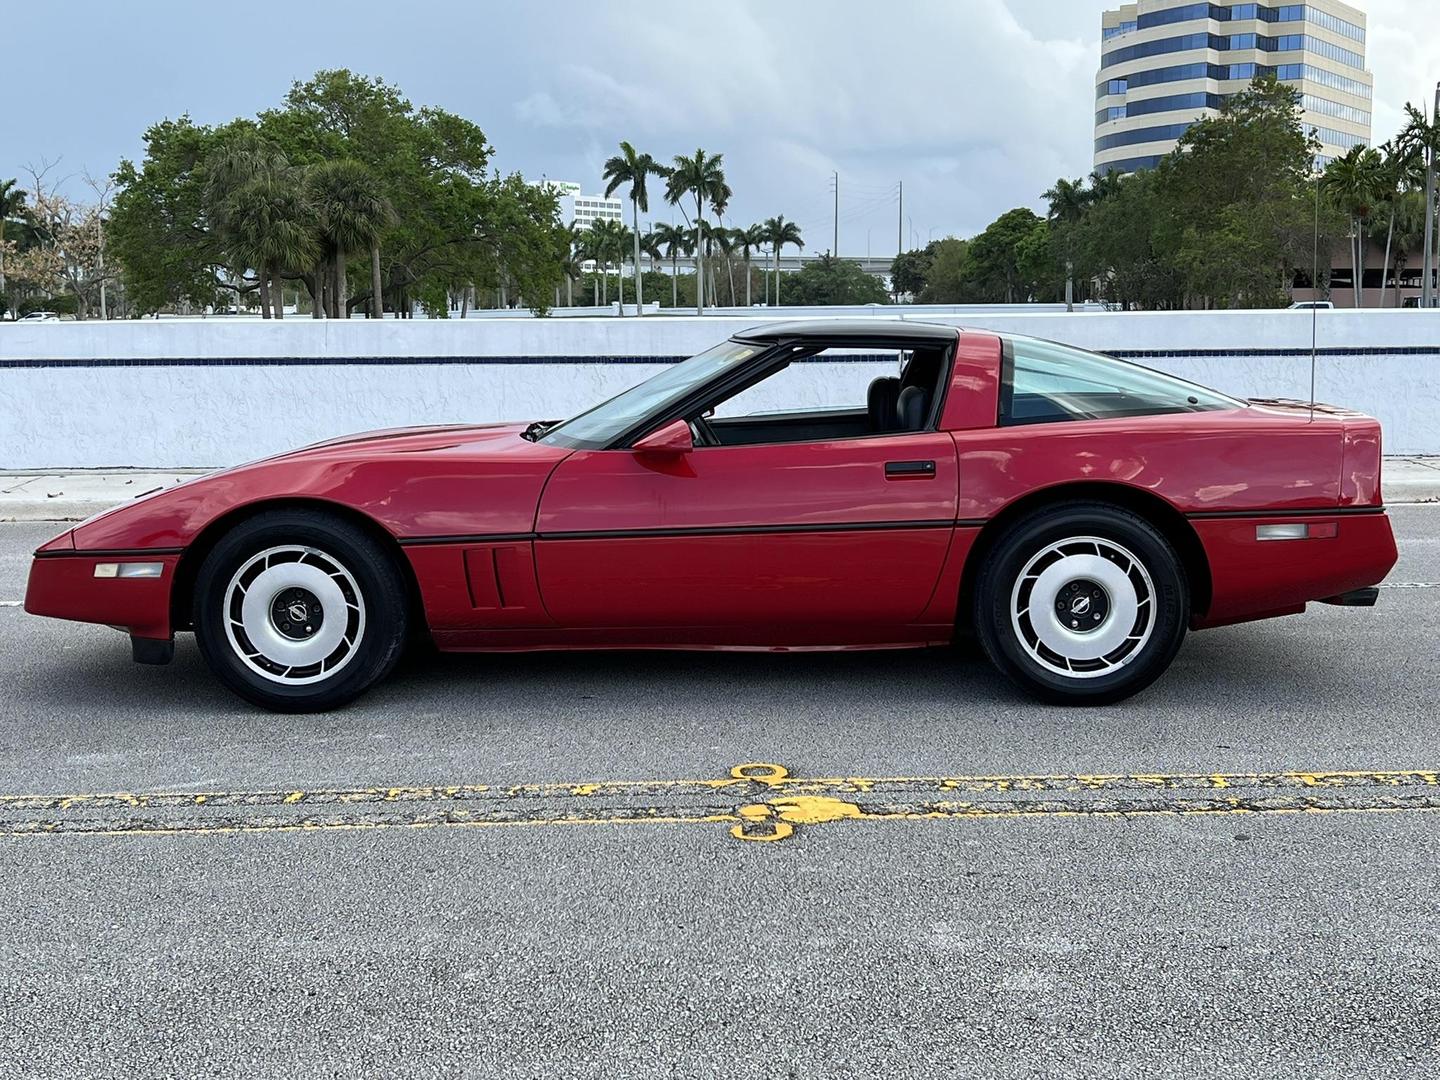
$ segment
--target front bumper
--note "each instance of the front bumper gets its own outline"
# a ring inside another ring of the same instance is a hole
[[[171,588],[180,553],[172,551],[109,552],[77,550],[66,545],[69,533],[37,551],[32,561],[23,610],[34,615],[108,625],[120,628],[139,638],[168,640],[172,637]],[[96,565],[120,562],[160,563],[161,569],[157,577],[96,577]]]

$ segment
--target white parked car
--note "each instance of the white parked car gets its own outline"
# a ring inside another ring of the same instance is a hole
[[[1334,309],[1334,303],[1330,301],[1296,301],[1290,305],[1290,310],[1330,310]]]
[[[56,312],[38,311],[34,311],[22,317],[17,321],[24,322],[60,322],[59,316]]]

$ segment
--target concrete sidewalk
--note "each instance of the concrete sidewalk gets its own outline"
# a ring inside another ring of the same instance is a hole
[[[208,471],[179,469],[164,471],[142,470],[114,470],[35,472],[0,472],[0,521],[76,521],[149,493],[176,485]],[[1440,457],[1387,458],[1381,475],[1386,503],[1407,503],[1440,502]]]

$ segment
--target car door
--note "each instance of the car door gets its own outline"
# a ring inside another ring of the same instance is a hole
[[[653,455],[626,449],[580,450],[558,465],[540,501],[535,551],[540,586],[547,609],[561,626],[595,628],[729,628],[728,641],[749,637],[757,644],[791,641],[817,644],[906,639],[902,628],[918,619],[935,588],[951,539],[958,504],[955,443],[945,432],[923,431],[781,444],[696,447],[685,454]]]

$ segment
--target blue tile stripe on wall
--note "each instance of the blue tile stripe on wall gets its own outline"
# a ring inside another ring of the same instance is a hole
[[[647,365],[676,363],[689,357],[676,355],[631,356],[619,355],[564,355],[558,356],[393,356],[327,357],[303,356],[262,357],[39,358],[0,358],[0,369],[68,368],[233,367],[346,366],[445,366],[464,365],[489,366],[538,365]],[[1310,356],[1309,348],[1212,348],[1202,349],[1141,350],[1123,349],[1101,350],[1117,358],[1131,360],[1211,358],[1282,358]],[[1440,356],[1440,344],[1423,346],[1323,347],[1317,350],[1318,357],[1388,356]],[[801,363],[893,363],[895,353],[861,353],[827,357],[802,358]]]

